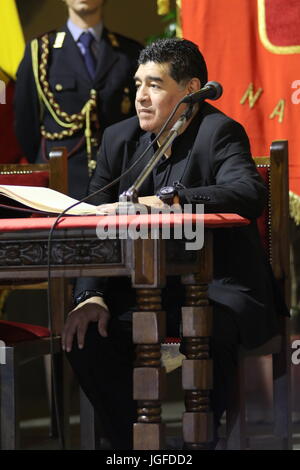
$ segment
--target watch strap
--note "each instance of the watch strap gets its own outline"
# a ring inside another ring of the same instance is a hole
[[[104,295],[104,293],[102,291],[98,290],[85,290],[79,294],[74,298],[74,302],[76,306],[79,304],[92,297],[98,296],[99,297],[103,297]]]

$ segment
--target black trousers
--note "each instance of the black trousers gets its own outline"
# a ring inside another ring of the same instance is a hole
[[[86,336],[85,345],[82,351],[78,349],[75,339],[72,350],[68,355],[69,360],[81,387],[93,405],[98,415],[106,436],[112,444],[113,449],[132,449],[132,426],[136,419],[136,404],[133,400],[133,364],[135,356],[135,348],[132,342],[132,327],[130,322],[113,318],[109,326],[109,334],[107,338],[102,338],[97,331],[97,324],[90,324]],[[212,394],[212,410],[214,414],[215,432],[219,424],[219,421],[226,407],[228,390],[237,370],[237,352],[239,341],[238,329],[233,313],[227,309],[215,305],[213,320],[213,333],[211,343],[211,349],[213,361],[214,383]]]

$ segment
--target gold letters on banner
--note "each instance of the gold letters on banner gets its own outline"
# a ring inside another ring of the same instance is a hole
[[[251,109],[253,109],[260,97],[264,90],[262,88],[258,88],[256,92],[254,90],[254,86],[252,82],[251,82],[245,92],[240,101],[240,104],[243,105],[248,101],[250,110]],[[275,107],[269,116],[269,119],[273,119],[276,117],[278,118],[278,122],[282,124],[284,117],[285,105],[285,101],[284,99],[280,99],[277,103]]]
[[[283,122],[284,115],[285,101],[284,99],[280,99],[272,112],[269,116],[270,119],[274,119],[276,115],[277,117],[278,115],[278,122],[281,123]]]
[[[259,98],[264,90],[261,88],[258,89],[254,95],[254,87],[252,82],[251,82],[248,87],[241,100],[240,101],[241,104],[243,105],[246,101],[248,99],[250,109],[251,108],[253,108],[256,102]]]

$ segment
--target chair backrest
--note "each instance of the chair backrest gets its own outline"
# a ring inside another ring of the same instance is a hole
[[[258,220],[258,225],[263,244],[268,254],[274,274],[276,279],[282,287],[283,292],[287,306],[290,307],[290,269],[289,246],[289,196],[288,173],[288,142],[283,140],[272,142],[270,149],[270,157],[255,157],[254,160],[259,172],[269,188],[268,195],[268,206],[262,215]]]
[[[68,193],[67,161],[67,152],[65,148],[57,148],[52,150],[49,155],[49,162],[41,164],[13,164],[6,163],[0,164],[0,184],[11,184],[25,186],[38,186],[47,187],[63,193]]]
[[[37,186],[46,187],[67,194],[68,190],[67,151],[65,147],[53,149],[50,153],[48,163],[38,164],[24,164],[6,163],[0,164],[0,184],[10,184],[24,186]],[[11,218],[31,216],[31,212],[20,212],[6,208],[0,207],[0,218]],[[7,285],[0,283],[0,318],[2,312],[5,300],[12,288],[11,284]],[[17,289],[37,289],[46,287],[46,283],[43,282],[38,284],[31,281],[27,284],[25,281],[21,284],[17,283]],[[59,306],[63,306],[63,302],[60,302]]]

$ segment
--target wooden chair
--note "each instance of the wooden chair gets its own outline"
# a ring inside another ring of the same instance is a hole
[[[247,372],[245,365],[247,357],[254,356],[258,357],[272,355],[273,383],[274,437],[280,438],[282,449],[290,449],[292,445],[291,420],[291,392],[290,359],[289,318],[280,317],[280,333],[261,347],[250,351],[241,348],[239,354],[239,365],[237,381],[233,384],[230,404],[226,415],[227,427],[227,449],[245,449],[248,444],[246,424],[245,379]],[[281,288],[288,308],[290,307],[290,270],[289,247],[289,202],[288,179],[288,141],[274,141],[270,149],[270,157],[259,157],[255,158],[256,165],[269,187],[269,199],[268,208],[259,221],[260,232],[266,248],[276,280]]]
[[[53,308],[57,310],[61,319],[60,324],[54,324],[52,334],[48,328],[9,321],[0,320],[1,357],[0,370],[0,392],[1,442],[0,446],[1,450],[18,449],[20,445],[19,426],[19,380],[20,366],[41,356],[49,356],[52,352],[56,370],[56,388],[58,400],[57,407],[59,411],[59,426],[55,418],[53,400],[51,400],[52,407],[51,412],[54,425],[52,430],[55,435],[55,429],[67,429],[68,424],[67,419],[68,413],[65,408],[66,400],[66,378],[63,372],[65,365],[65,360],[61,350],[59,333],[63,323],[68,297],[66,281],[59,279],[51,281],[51,290],[53,294]],[[49,155],[49,164],[0,164],[0,184],[11,184],[37,186],[46,186],[61,192],[67,192],[67,155],[65,149],[56,149]],[[47,283],[29,283],[23,284],[13,284],[6,286],[0,286],[3,292],[10,292],[16,289],[30,289],[47,288]],[[22,312],[19,319],[22,320]]]

